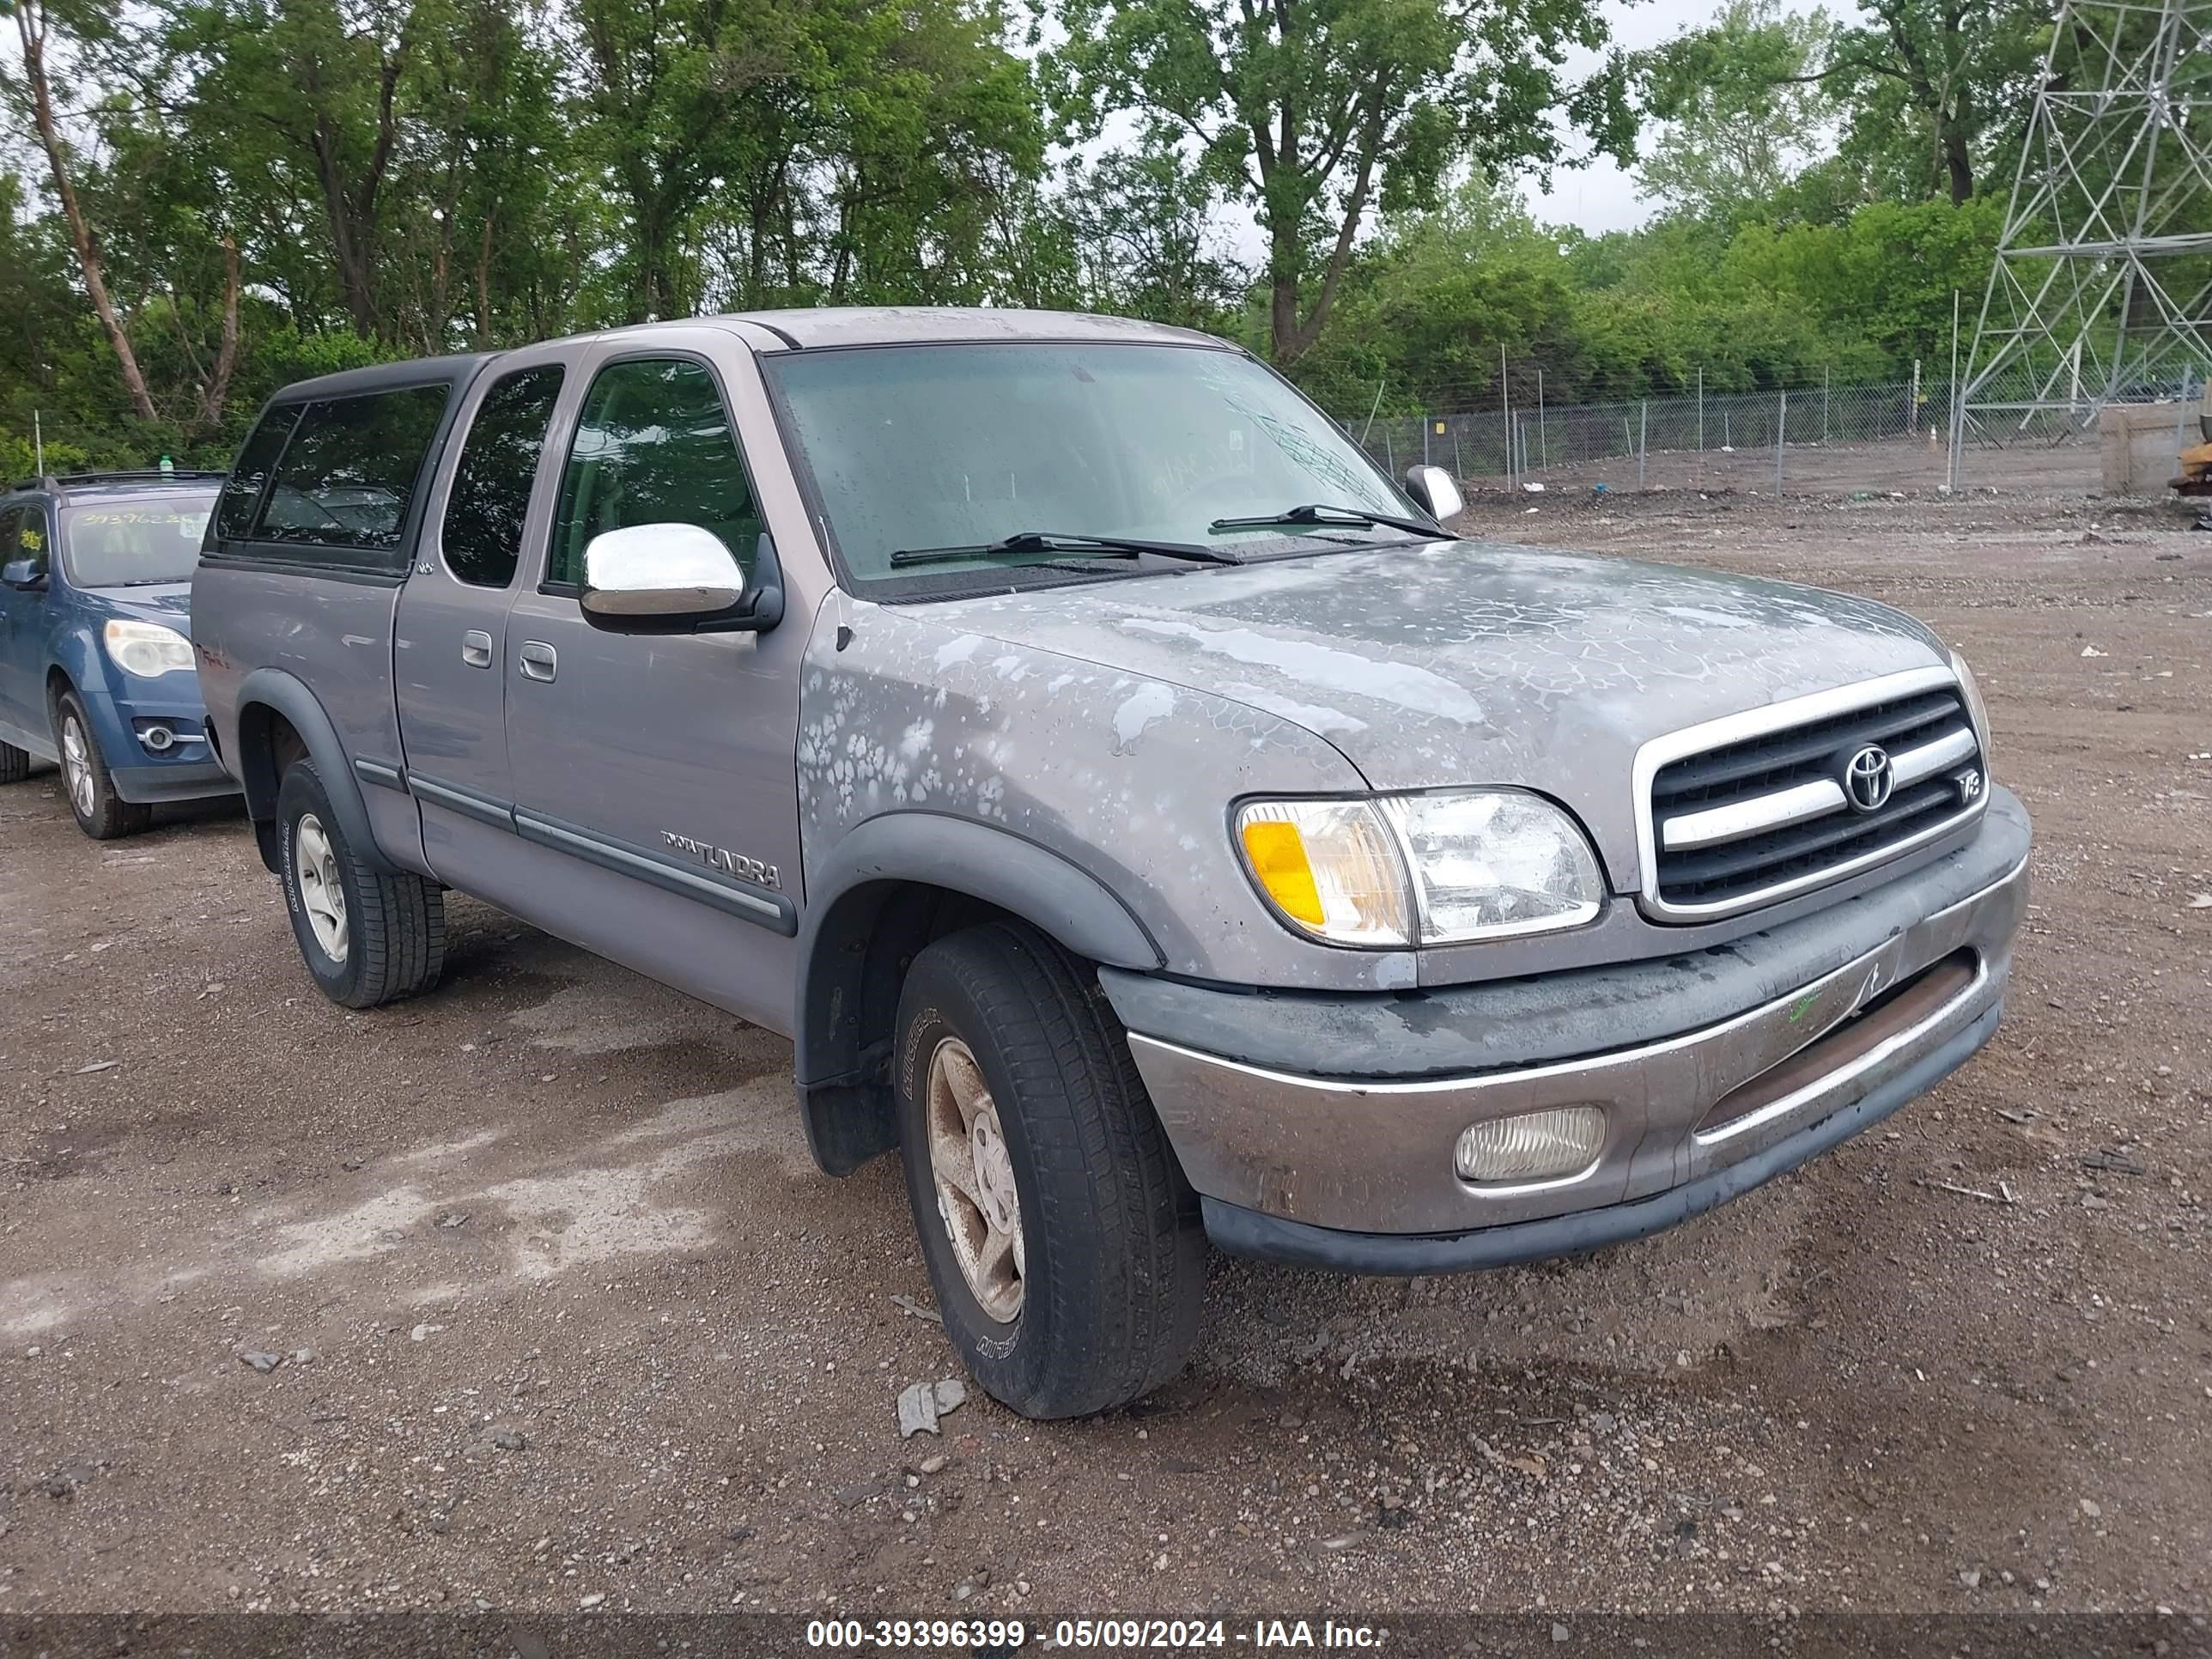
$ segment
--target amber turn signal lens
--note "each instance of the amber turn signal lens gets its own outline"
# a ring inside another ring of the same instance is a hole
[[[1246,854],[1253,872],[1279,908],[1292,918],[1319,928],[1327,920],[1298,827],[1291,823],[1252,819],[1243,825],[1241,833]]]

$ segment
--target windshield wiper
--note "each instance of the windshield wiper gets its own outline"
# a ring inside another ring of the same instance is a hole
[[[1218,519],[1208,526],[1212,532],[1281,526],[1306,526],[1325,527],[1382,526],[1398,529],[1430,538],[1449,535],[1437,524],[1411,518],[1376,513],[1361,508],[1328,504],[1304,504],[1275,514]]]
[[[1148,552],[1192,562],[1234,564],[1243,562],[1231,553],[1197,544],[1132,538],[1108,537],[1030,530],[1015,532],[987,544],[895,550],[888,561],[894,567],[1050,552],[1077,552],[1097,557],[1133,557]]]

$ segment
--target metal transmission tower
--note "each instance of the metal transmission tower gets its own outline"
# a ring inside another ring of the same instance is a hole
[[[2025,437],[2054,441],[2094,422],[2103,404],[2172,398],[2212,376],[2212,0],[2066,0],[2051,40],[1962,388],[1954,440],[2002,443]]]

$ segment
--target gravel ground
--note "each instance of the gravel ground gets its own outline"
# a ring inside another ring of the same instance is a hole
[[[1024,1424],[974,1392],[933,1439],[896,1437],[896,1392],[954,1372],[888,1163],[839,1183],[812,1172],[791,1100],[787,1045],[463,900],[444,988],[416,1003],[356,1017],[323,1002],[300,968],[277,892],[233,811],[169,812],[148,836],[102,847],[80,838],[47,772],[0,799],[0,1615],[71,1609],[775,1609],[877,1616],[1899,1609],[1978,1613],[2212,1607],[2212,1070],[2207,1067],[2212,893],[2212,543],[2170,511],[2064,499],[1763,500],[1665,493],[1478,500],[1479,532],[1788,576],[1874,594],[1927,617],[1975,661],[1995,711],[1994,766],[2037,816],[2037,885],[2004,1029],[1984,1056],[1882,1130],[1674,1233],[1580,1260],[1444,1281],[1347,1280],[1218,1260],[1203,1345],[1187,1376],[1137,1409],[1050,1428]]]

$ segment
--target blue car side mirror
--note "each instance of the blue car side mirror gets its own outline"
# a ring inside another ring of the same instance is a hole
[[[47,583],[46,568],[42,561],[27,558],[19,558],[0,564],[0,585],[20,591],[33,591],[45,588]]]

